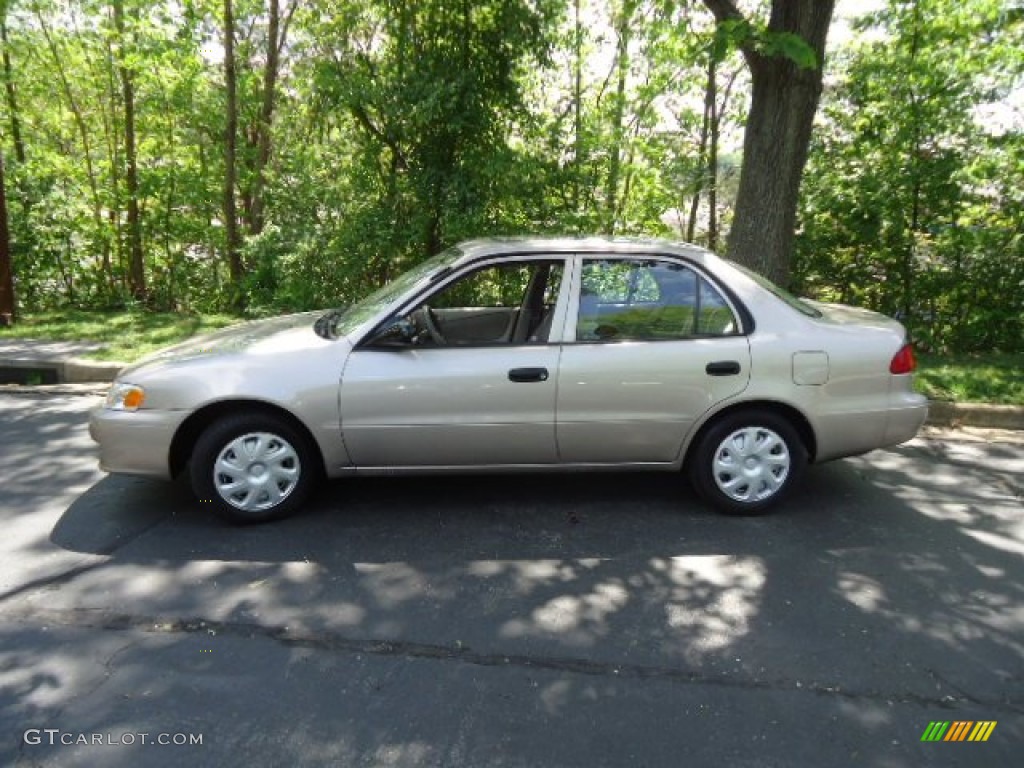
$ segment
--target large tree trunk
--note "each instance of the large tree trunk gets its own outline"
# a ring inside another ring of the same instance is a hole
[[[238,112],[234,45],[235,35],[235,24],[231,0],[224,0],[223,32],[224,44],[224,65],[226,89],[226,124],[224,148],[225,156],[225,169],[223,199],[223,210],[226,242],[225,246],[233,293],[232,304],[235,309],[243,309],[244,298],[241,288],[243,270],[239,248],[239,238],[236,202]]]
[[[752,38],[740,44],[752,75],[752,100],[745,133],[743,157],[736,207],[727,250],[730,257],[783,284],[788,281],[795,229],[800,184],[808,153],[813,123],[821,94],[825,44],[835,0],[773,0],[767,35],[791,34],[800,37],[815,54],[815,66],[803,68],[780,54],[770,56],[762,53]],[[747,22],[732,0],[704,0],[720,23]]]
[[[123,0],[115,0],[113,7],[115,26],[118,36],[118,66],[122,89],[124,116],[124,140],[126,167],[126,182],[128,197],[127,223],[129,235],[129,258],[128,281],[130,293],[135,300],[144,302],[147,298],[139,204],[139,192],[135,127],[134,85],[131,71],[126,64],[125,46],[126,40]]]

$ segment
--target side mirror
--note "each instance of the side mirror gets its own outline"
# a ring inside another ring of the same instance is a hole
[[[406,319],[396,319],[385,325],[370,341],[370,346],[379,347],[405,347],[414,343],[416,332],[415,325]]]

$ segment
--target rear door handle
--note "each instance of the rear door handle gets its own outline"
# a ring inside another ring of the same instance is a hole
[[[738,375],[741,370],[740,362],[734,361],[716,361],[707,364],[706,369],[706,373],[711,376],[725,376]]]
[[[508,373],[508,377],[510,381],[518,383],[545,382],[549,377],[549,373],[547,369],[542,367],[530,367],[526,368],[521,368],[511,369]]]

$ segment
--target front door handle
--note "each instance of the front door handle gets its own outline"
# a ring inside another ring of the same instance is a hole
[[[545,382],[549,377],[549,373],[547,369],[542,367],[531,367],[527,368],[521,368],[511,369],[508,373],[508,377],[510,381],[518,383]]]
[[[740,362],[734,361],[716,361],[707,364],[706,369],[706,373],[711,376],[725,376],[738,375],[741,370]]]

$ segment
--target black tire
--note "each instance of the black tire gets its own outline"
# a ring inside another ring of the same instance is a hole
[[[235,524],[259,523],[281,518],[296,512],[306,500],[320,476],[316,452],[310,445],[308,439],[282,417],[268,413],[240,413],[217,420],[201,434],[194,447],[190,464],[190,474],[193,491],[204,508],[209,508],[223,519]],[[232,479],[237,488],[232,494]]]
[[[691,481],[699,495],[724,514],[747,516],[764,514],[784,500],[796,484],[806,467],[808,458],[806,447],[797,431],[787,419],[773,412],[761,409],[750,409],[725,415],[713,423],[698,440],[689,465]]]

